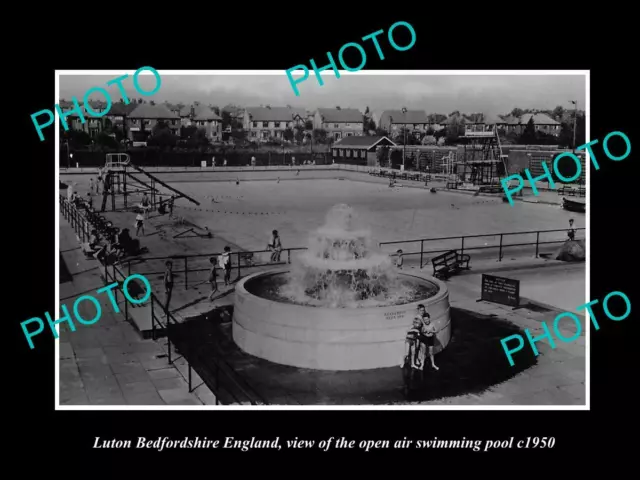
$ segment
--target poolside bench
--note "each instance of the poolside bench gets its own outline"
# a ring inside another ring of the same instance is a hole
[[[458,250],[452,250],[431,259],[432,261],[435,277],[441,277],[439,276],[447,277],[456,272],[463,269],[469,269],[470,256],[467,254],[461,254],[456,251]]]

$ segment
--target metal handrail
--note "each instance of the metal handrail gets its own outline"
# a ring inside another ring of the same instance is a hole
[[[223,389],[238,403],[242,403],[241,399],[238,398],[230,388],[221,387],[220,378],[220,373],[248,399],[251,404],[256,405],[264,402],[258,393],[254,391],[249,385],[242,385],[242,379],[239,378],[231,366],[227,362],[212,351],[209,358],[213,360],[216,369],[215,373],[216,377],[215,387],[210,387],[216,398],[216,404],[219,400],[218,392]],[[156,341],[156,324],[166,330],[168,345],[168,363],[172,364],[180,358],[184,358],[188,365],[188,374],[189,392],[193,391],[191,380],[191,364],[186,357],[180,357],[172,359],[171,344],[172,339],[168,329],[169,324],[180,325],[171,312],[168,311],[152,291],[150,295],[151,306],[152,338]],[[111,265],[112,272],[110,276],[108,264],[104,264],[105,286],[111,281],[118,282],[117,273],[121,276],[123,281],[127,276],[115,265]],[[164,324],[161,320],[155,313],[154,305],[159,305],[167,320]],[[128,313],[128,301],[125,296],[124,307],[124,314],[125,320],[129,320]],[[118,297],[118,290],[115,288],[114,293],[116,304]],[[260,402],[254,400],[256,397],[260,399]]]
[[[378,246],[387,245],[395,245],[407,243],[415,243],[420,242],[420,251],[410,252],[403,252],[403,256],[420,255],[420,269],[424,266],[424,254],[444,253],[455,249],[452,248],[429,250],[424,250],[424,243],[428,242],[460,239],[461,243],[460,250],[462,255],[465,251],[491,249],[498,248],[498,261],[501,261],[503,257],[503,249],[508,247],[529,246],[535,245],[535,258],[539,257],[539,245],[564,243],[565,240],[540,241],[540,233],[566,232],[570,229],[563,229],[541,230],[533,231],[500,233],[486,234],[430,238],[400,241],[380,242]],[[465,239],[471,238],[494,237],[499,236],[500,241],[499,245],[483,246],[465,246]],[[529,235],[536,234],[536,241],[504,245],[503,240],[505,236],[520,235]],[[578,227],[571,229],[575,231],[586,230],[586,227]]]

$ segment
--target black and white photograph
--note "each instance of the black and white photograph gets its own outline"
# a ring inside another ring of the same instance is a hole
[[[68,307],[70,321],[60,321],[56,353],[56,410],[141,409],[423,409],[584,410],[589,408],[589,318],[582,306],[588,302],[590,172],[584,144],[589,140],[589,71],[343,71],[337,79],[330,70],[322,73],[324,85],[302,86],[297,97],[284,71],[143,71],[132,81],[134,71],[55,71],[60,120],[40,132],[56,139],[57,302]],[[27,327],[35,343],[39,334],[35,324]],[[565,311],[575,315],[554,322]]]

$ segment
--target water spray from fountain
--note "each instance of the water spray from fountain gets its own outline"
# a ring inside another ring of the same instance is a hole
[[[420,287],[401,281],[389,256],[379,250],[373,241],[369,230],[361,228],[353,208],[345,204],[340,204],[333,207],[327,214],[325,224],[310,235],[308,250],[299,256],[294,262],[287,282],[279,288],[278,295],[291,302],[311,306],[336,308],[380,306],[407,303],[419,296],[424,296],[424,286]]]

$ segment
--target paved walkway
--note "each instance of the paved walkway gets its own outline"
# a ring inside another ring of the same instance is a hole
[[[428,404],[466,405],[585,405],[586,395],[585,379],[586,363],[585,328],[576,342],[566,343],[556,340],[556,348],[552,350],[547,339],[536,344],[539,351],[538,364],[504,383],[493,387],[481,395],[467,395],[423,403]],[[450,291],[450,300],[452,306],[504,318],[524,329],[528,329],[534,337],[544,333],[542,326],[544,320],[552,331],[553,320],[560,310],[538,313],[522,309],[514,310],[510,307],[476,301],[480,296],[480,283],[478,278],[463,276],[452,278],[447,284]],[[575,329],[560,329],[565,337],[572,337],[575,333]],[[529,347],[525,338],[525,348]],[[580,317],[584,326],[584,317]]]
[[[182,359],[169,366],[166,356],[166,341],[143,340],[131,324],[120,314],[114,312],[111,303],[105,294],[95,296],[101,300],[102,316],[96,324],[87,326],[76,323],[76,331],[71,331],[66,323],[60,324],[60,405],[192,405],[215,404],[215,397],[204,385],[191,394],[188,390],[186,363]],[[75,233],[62,215],[60,221],[60,251],[73,279],[60,285],[60,300],[70,311],[76,297],[83,293],[94,295],[96,290],[104,286],[96,260],[87,260],[79,248]],[[95,317],[94,307],[88,302],[82,302],[79,308],[82,317],[88,319]],[[202,382],[194,371],[193,386]],[[122,298],[120,294],[120,308],[123,308]]]

